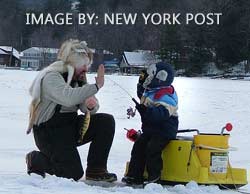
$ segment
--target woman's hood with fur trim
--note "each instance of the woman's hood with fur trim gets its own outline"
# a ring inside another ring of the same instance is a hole
[[[29,92],[32,98],[32,100],[30,108],[30,118],[29,125],[27,133],[29,133],[31,130],[33,126],[36,114],[36,111],[41,99],[41,87],[42,81],[46,74],[50,72],[56,72],[63,73],[68,72],[67,84],[70,84],[74,75],[75,68],[82,65],[86,65],[88,66],[92,63],[93,59],[93,56],[91,50],[87,47],[87,43],[84,41],[80,42],[79,40],[74,40],[70,39],[70,40],[65,41],[62,45],[59,51],[58,56],[59,61],[57,61],[51,64],[47,67],[45,68],[41,71],[39,73],[33,82],[29,90]]]

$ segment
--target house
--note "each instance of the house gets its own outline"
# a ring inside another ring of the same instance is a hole
[[[24,68],[31,68],[37,70],[39,70],[47,66],[57,60],[57,56],[59,49],[55,48],[34,47],[33,47],[27,49],[22,52],[23,56],[21,58],[21,67]],[[96,71],[98,65],[102,64],[106,58],[113,55],[114,54],[110,52],[105,50],[90,49],[92,50],[94,58],[93,61],[91,68],[92,71]]]
[[[119,64],[119,60],[117,59],[111,59],[113,60],[108,60],[104,61],[104,64],[103,62],[105,69],[105,73],[110,73],[110,74],[114,73],[118,73],[120,71]]]
[[[100,49],[95,49],[91,48],[91,50],[93,54],[93,63],[92,63],[90,71],[94,72],[97,71],[98,67],[100,64],[104,64],[106,60],[107,61],[112,60],[114,57],[112,52],[106,50]]]
[[[55,48],[34,47],[33,47],[32,47],[22,51],[23,56],[21,58],[21,67],[24,68],[30,68],[35,69],[37,70],[47,66],[57,60],[57,54],[59,49]]]
[[[18,51],[13,47],[7,46],[0,46],[0,66],[2,67],[19,68],[20,68],[20,55]]]
[[[134,52],[124,52],[122,56],[122,59],[120,63],[120,69],[122,73],[133,74],[139,74],[141,70],[146,68],[150,65],[156,63],[160,61],[154,53],[150,51],[138,51]]]

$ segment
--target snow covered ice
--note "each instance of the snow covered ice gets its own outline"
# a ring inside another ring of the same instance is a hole
[[[120,187],[104,188],[96,186],[89,186],[82,182],[74,182],[74,181],[49,175],[44,179],[36,175],[28,176],[26,173],[25,154],[30,151],[36,149],[32,135],[26,135],[26,130],[28,123],[28,108],[30,101],[30,97],[28,94],[28,89],[37,72],[12,70],[0,70],[0,129],[1,133],[0,138],[0,193],[15,194],[43,194],[47,193],[60,194],[68,193],[72,194],[85,193],[93,194],[102,193],[158,193],[171,194],[176,193],[181,194],[202,193],[220,193],[224,194],[236,193],[232,191],[219,190],[218,186],[199,186],[192,181],[185,186],[181,185],[162,187],[161,185],[153,184],[148,185],[143,189],[134,189],[127,187]],[[178,78],[174,80],[174,85],[178,93],[179,99],[179,107],[180,129],[197,128],[202,132],[219,133],[225,123],[231,122],[235,128],[231,132],[230,145],[239,149],[230,153],[230,160],[233,167],[247,168],[249,177],[250,159],[249,153],[250,143],[250,126],[249,122],[250,114],[250,86],[248,81],[226,80],[215,80],[204,78]],[[140,118],[138,114],[133,118],[127,120],[126,110],[129,106],[133,107],[134,104],[130,97],[115,84],[112,79],[126,89],[132,96],[136,97],[136,87],[138,76],[129,76],[107,75],[104,86],[97,95],[101,106],[99,112],[105,112],[114,114],[116,122],[116,132],[108,163],[108,171],[117,173],[119,181],[123,176],[126,161],[129,161],[132,143],[126,139],[123,127],[130,128],[140,129]],[[85,145],[79,148],[84,170],[86,167],[86,161],[88,145]],[[89,83],[94,82],[95,74],[88,74]],[[241,189],[243,190],[250,191],[250,186],[249,184]]]

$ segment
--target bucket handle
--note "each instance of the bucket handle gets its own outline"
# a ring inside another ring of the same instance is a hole
[[[197,134],[201,134],[200,133],[198,129],[186,129],[182,130],[178,130],[177,133],[181,133],[192,132],[197,132]]]
[[[205,145],[201,144],[197,144],[199,145],[195,145],[197,146],[195,147],[208,149],[222,151],[228,152],[231,151],[235,151],[239,150],[235,147],[230,147],[227,149],[219,148]]]

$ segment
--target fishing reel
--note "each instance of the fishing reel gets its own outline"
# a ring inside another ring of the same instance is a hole
[[[136,113],[136,109],[134,109],[131,107],[130,106],[127,110],[127,118],[130,119],[132,117],[134,117]]]
[[[142,133],[139,129],[138,131],[134,129],[128,129],[124,128],[124,130],[128,131],[127,132],[126,136],[130,141],[135,142],[139,137]]]
[[[127,110],[127,118],[130,119],[130,118],[135,116],[136,112],[136,108],[134,109],[131,107],[130,106]],[[134,99],[136,98],[132,98],[133,102],[137,105],[139,105],[139,103]]]

